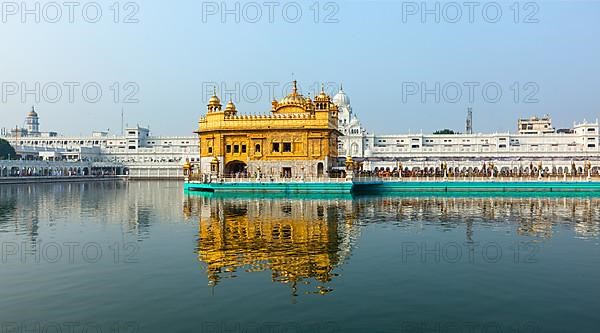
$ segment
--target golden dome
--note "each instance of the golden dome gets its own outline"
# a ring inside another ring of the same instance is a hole
[[[306,99],[303,96],[299,95],[289,95],[280,100],[279,103],[281,105],[303,105],[307,103]]]
[[[227,104],[225,110],[227,112],[235,112],[237,111],[236,108],[235,104],[234,104],[231,99]]]
[[[208,106],[209,105],[220,105],[220,99],[215,95],[213,95],[209,100]]]
[[[327,100],[327,102],[331,100],[329,96],[325,93],[324,87],[324,83],[322,86],[322,88],[320,93],[315,99],[315,101],[326,102]]]
[[[307,106],[307,110],[314,110],[314,104],[310,97],[307,97],[306,100]]]
[[[221,104],[221,102],[219,98],[216,93],[216,87],[214,87],[214,89],[213,96],[209,99],[208,106],[220,106]]]
[[[292,92],[288,95],[275,104],[278,109],[285,106],[291,106],[289,105],[295,106],[306,107],[313,102],[306,98],[302,95],[298,93],[297,85],[297,81],[294,80],[293,83]]]

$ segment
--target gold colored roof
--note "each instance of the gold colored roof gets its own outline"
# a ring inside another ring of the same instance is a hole
[[[209,100],[208,106],[209,105],[220,105],[220,99],[215,95],[213,95]]]
[[[225,110],[225,112],[233,112],[233,113],[237,112],[237,110],[235,104],[234,104],[231,99],[227,104]]]
[[[214,87],[214,89],[213,96],[209,99],[208,106],[220,106],[221,104],[221,102],[219,98],[216,93],[216,87]]]
[[[297,86],[297,81],[293,80],[293,85],[292,92],[281,100],[279,102],[280,106],[282,104],[293,104],[300,105],[302,106],[306,104],[306,99],[302,95],[298,93]]]
[[[292,92],[282,99],[278,101],[273,101],[274,112],[284,107],[291,106],[301,107],[305,110],[312,110],[314,107],[312,100],[308,97],[304,97],[303,95],[298,92],[297,81],[294,80],[293,83]]]
[[[324,89],[324,85],[322,85],[322,88],[320,93],[315,99],[315,101],[320,102],[328,102],[332,99],[325,93]]]

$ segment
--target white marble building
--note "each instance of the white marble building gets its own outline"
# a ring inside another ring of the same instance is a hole
[[[340,86],[340,91],[334,96],[333,101],[338,107],[339,130],[343,134],[338,145],[338,156],[343,157],[347,156],[358,157],[364,157],[364,137],[369,134],[362,126],[357,116],[353,112],[350,99],[344,91],[342,86]]]
[[[183,136],[151,136],[149,129],[138,126],[126,128],[122,135],[110,135],[106,132],[95,132],[86,136],[62,136],[55,132],[41,132],[38,113],[33,110],[27,115],[25,128],[8,130],[3,130],[0,136],[11,144],[19,154],[27,159],[35,159],[61,161],[121,162],[129,168],[130,176],[134,178],[168,178],[183,177],[182,167],[186,160],[194,161],[199,158],[199,150],[198,139],[197,135]]]
[[[491,163],[499,170],[529,170],[533,164],[536,169],[540,164],[545,172],[559,174],[570,172],[573,166],[578,170],[585,170],[585,163],[589,161],[592,165],[592,169],[597,173],[600,162],[600,127],[598,121],[574,123],[572,128],[555,130],[549,116],[519,119],[516,133],[433,134],[416,133],[412,134],[379,135],[366,131],[352,111],[349,96],[341,89],[334,99],[340,110],[340,130],[345,136],[340,139],[340,156],[352,156],[354,160],[363,162],[363,170],[394,170],[402,166],[403,170],[421,170],[441,167],[441,163],[446,163],[449,168],[460,171],[482,167],[483,163]]]

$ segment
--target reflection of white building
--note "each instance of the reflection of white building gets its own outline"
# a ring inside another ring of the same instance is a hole
[[[340,156],[351,156],[358,161],[363,161],[363,169],[368,170],[387,168],[392,170],[401,164],[406,169],[439,167],[442,161],[447,163],[449,167],[481,167],[482,162],[492,162],[496,166],[513,170],[518,167],[529,167],[531,163],[537,165],[543,161],[545,168],[570,169],[573,162],[578,169],[583,167],[585,160],[600,162],[600,127],[598,121],[575,124],[569,129],[554,130],[550,117],[519,119],[517,133],[463,134],[411,134],[377,135],[366,131],[352,111],[349,98],[342,88],[333,100],[339,107],[340,130],[345,136],[340,139]]]
[[[33,109],[27,116],[25,123],[27,127],[14,129],[8,133],[4,129],[1,136],[10,143],[21,156],[33,159],[56,160],[108,161],[123,162],[129,168],[131,177],[162,178],[183,177],[182,166],[186,159],[193,160],[199,158],[198,137],[193,135],[187,136],[159,137],[151,136],[149,129],[137,126],[125,129],[123,135],[110,135],[106,132],[94,132],[90,135],[84,136],[61,136],[54,132],[41,132],[38,114]]]

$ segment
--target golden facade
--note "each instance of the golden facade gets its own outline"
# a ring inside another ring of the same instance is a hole
[[[337,128],[338,118],[338,109],[330,97],[323,91],[313,100],[300,94],[294,80],[292,92],[281,100],[272,102],[271,115],[240,115],[231,100],[223,109],[220,99],[215,95],[211,97],[207,106],[207,114],[200,119],[198,133],[200,140],[200,173],[229,177],[252,176],[293,177],[326,176],[337,162],[337,143],[340,133]]]
[[[206,265],[206,271],[210,285],[217,285],[222,279],[236,276],[236,271],[255,272],[270,271],[272,281],[287,284],[292,288],[292,293],[296,295],[301,287],[307,293],[328,293],[332,289],[326,286],[336,275],[333,270],[343,263],[350,252],[352,241],[351,233],[358,231],[352,219],[346,220],[340,213],[346,210],[351,201],[338,201],[316,200],[312,201],[271,199],[237,200],[212,200],[205,197],[196,197],[202,207],[198,241],[198,259]]]

